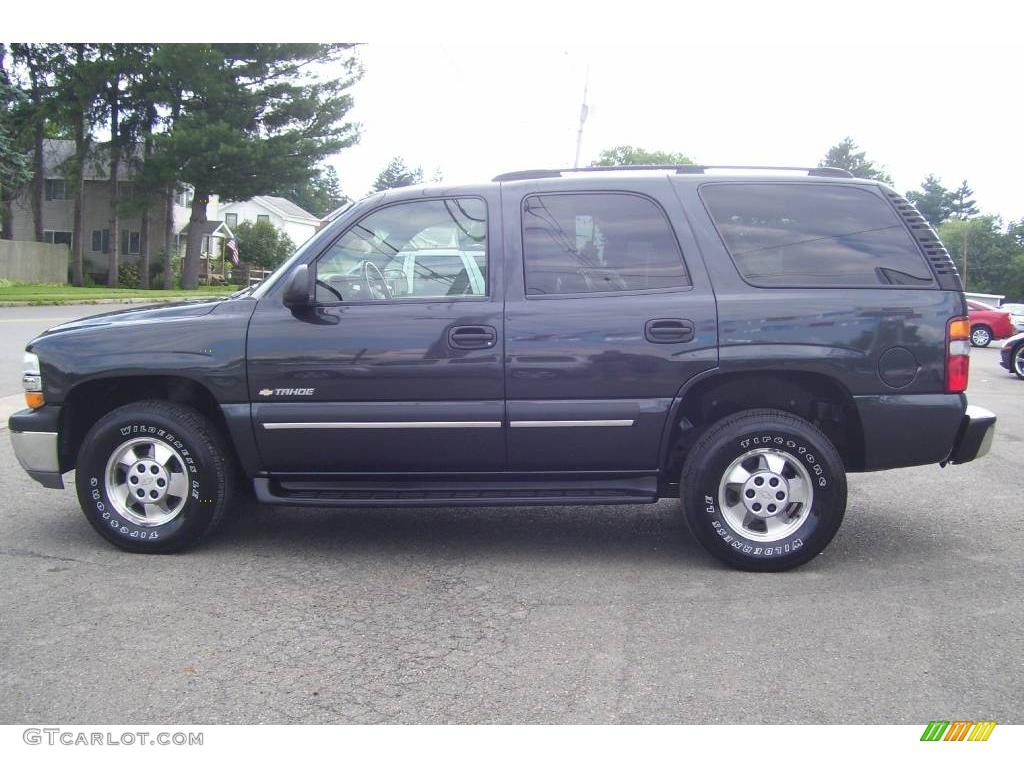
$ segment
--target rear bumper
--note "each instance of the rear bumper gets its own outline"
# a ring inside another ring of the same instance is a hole
[[[11,442],[19,463],[29,476],[47,488],[64,488],[60,467],[59,444],[59,434],[57,430],[58,409],[51,406],[46,406],[38,410],[27,409],[16,413],[11,416],[8,423]]]
[[[982,457],[989,452],[995,434],[996,415],[988,410],[975,406],[968,406],[962,419],[961,426],[949,459],[950,463],[959,464],[969,462]]]
[[[991,443],[997,416],[984,409],[967,405],[966,395],[958,394],[854,396],[863,433],[864,465],[853,470],[870,471],[929,464],[966,463],[986,454]]]

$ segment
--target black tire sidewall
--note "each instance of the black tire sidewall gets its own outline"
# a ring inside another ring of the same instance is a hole
[[[215,510],[217,481],[213,475],[213,465],[216,460],[204,447],[204,441],[187,425],[170,423],[166,418],[131,408],[113,412],[96,424],[84,441],[76,469],[76,487],[81,507],[93,527],[112,543],[129,550],[159,552],[177,550],[199,540],[210,525]],[[143,438],[166,444],[181,456],[188,473],[189,493],[185,506],[174,519],[160,526],[140,526],[119,513],[108,497],[105,488],[105,475],[107,463],[114,451],[125,442],[137,438]]]
[[[818,439],[811,431],[792,427],[766,419],[761,426],[736,424],[733,429],[727,429],[705,446],[702,455],[695,457],[696,465],[691,471],[684,471],[683,488],[687,521],[694,535],[716,556],[732,565],[753,570],[781,570],[810,560],[830,542],[842,521],[846,503],[846,485],[844,468],[834,448],[824,438]],[[726,522],[718,499],[720,481],[729,465],[742,455],[760,448],[770,448],[784,451],[800,461],[810,478],[813,494],[810,514],[798,528],[786,537],[777,541],[767,542],[744,536]]]

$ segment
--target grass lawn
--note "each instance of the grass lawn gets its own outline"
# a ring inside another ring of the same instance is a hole
[[[22,302],[30,304],[86,303],[103,299],[134,298],[150,298],[154,300],[172,298],[198,298],[227,295],[238,290],[238,286],[202,286],[194,291],[174,290],[114,289],[102,287],[77,287],[62,285],[47,285],[17,284],[7,287],[0,287],[0,302]]]

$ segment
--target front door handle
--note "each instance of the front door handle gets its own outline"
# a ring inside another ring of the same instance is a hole
[[[672,318],[651,319],[645,323],[645,338],[652,343],[685,343],[693,340],[695,336],[695,327],[693,322],[685,319]]]
[[[484,325],[480,326],[459,326],[451,328],[448,333],[448,343],[452,348],[461,349],[486,349],[494,346],[497,340],[497,333],[494,327]]]

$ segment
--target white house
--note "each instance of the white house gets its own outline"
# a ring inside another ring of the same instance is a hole
[[[318,218],[287,199],[273,196],[256,196],[248,200],[220,204],[215,219],[223,220],[229,229],[233,229],[239,222],[246,221],[252,222],[267,221],[286,234],[296,246],[300,245],[316,232],[321,222]]]

